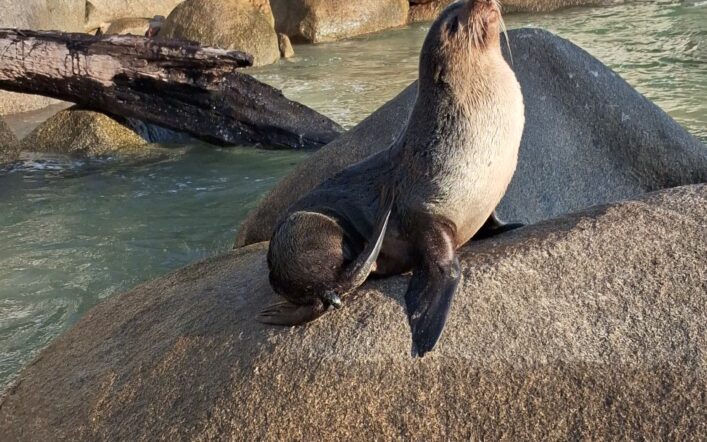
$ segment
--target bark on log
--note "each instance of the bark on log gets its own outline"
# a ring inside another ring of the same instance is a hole
[[[252,57],[246,53],[203,47],[194,42],[155,40],[129,35],[93,36],[85,34],[0,29],[0,89],[47,96],[76,103],[86,108],[122,117],[135,118],[189,134],[206,141],[219,144],[257,143],[270,147],[317,148],[331,141],[341,133],[341,127],[330,119],[305,106],[285,98],[280,91],[235,70],[252,64]]]

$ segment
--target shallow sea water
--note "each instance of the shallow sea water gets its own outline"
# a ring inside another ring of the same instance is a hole
[[[0,392],[38,351],[101,300],[177,268],[231,248],[238,224],[264,193],[308,155],[304,152],[252,150],[248,146],[228,149],[198,144],[171,149],[158,159],[131,163],[115,159],[77,161],[62,157],[28,156],[23,166],[0,175]],[[707,142],[707,2],[651,1],[606,8],[576,8],[549,14],[513,15],[506,18],[509,28],[528,26],[543,27],[573,41],[609,65],[701,139]],[[423,24],[347,41],[313,46],[295,46],[296,58],[250,71],[260,79],[282,89],[286,96],[309,105],[349,128],[390,99],[417,77],[418,52],[429,25]],[[37,114],[11,117],[10,122],[19,133],[26,133],[38,120]]]

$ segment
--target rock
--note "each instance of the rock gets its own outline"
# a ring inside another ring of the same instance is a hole
[[[502,2],[503,13],[524,12],[543,12],[552,11],[567,7],[580,6],[603,6],[619,4],[623,3],[623,0],[507,0]],[[420,1],[410,1],[409,22],[433,21],[443,9],[456,0],[424,0]]]
[[[121,18],[110,23],[105,32],[105,34],[130,34],[144,37],[150,28],[151,20],[146,18]]]
[[[59,153],[86,156],[97,156],[125,152],[134,152],[143,149],[146,143],[143,139],[132,130],[110,117],[101,113],[79,109],[74,107],[60,112],[43,123],[27,136],[21,143],[23,151]]]
[[[590,55],[570,42],[540,29],[518,29],[509,31],[514,60],[514,69],[523,90],[526,108],[526,122],[517,170],[508,191],[499,208],[499,213],[505,220],[533,223],[594,205],[619,200],[659,189],[707,181],[707,148],[655,105],[642,96],[616,74]],[[416,85],[412,86],[353,129],[311,156],[278,184],[249,215],[241,226],[236,242],[240,246],[268,240],[279,216],[293,203],[312,188],[347,166],[389,146],[405,125],[415,99]]]
[[[62,103],[60,101],[47,97],[36,95],[14,93],[8,91],[0,90],[0,116],[32,111],[44,108],[54,104]]]
[[[339,0],[270,0],[275,20],[277,31],[287,35],[296,42],[310,42],[314,43],[339,40],[363,34],[376,32],[390,28],[405,25],[407,18],[409,5],[407,0],[365,0],[361,1]]]
[[[197,142],[190,134],[182,132],[175,131],[171,129],[156,125],[134,118],[128,118],[124,119],[115,119],[137,134],[142,139],[149,143],[176,144],[181,144]]]
[[[86,12],[86,0],[0,0],[0,27],[40,30],[56,30],[68,32],[83,32]]]
[[[295,53],[291,43],[289,37],[284,34],[280,33],[278,35],[278,42],[281,56],[284,58],[289,58],[294,57]]]
[[[271,27],[275,28],[275,21],[270,3],[270,0],[247,0],[247,2],[257,9],[268,21]]]
[[[431,0],[433,1],[416,4],[411,4],[410,6],[408,20],[409,23],[432,21],[436,19],[443,9],[456,0]],[[503,8],[505,12],[505,4]]]
[[[244,51],[254,56],[254,65],[260,66],[276,62],[280,57],[277,34],[264,15],[259,12],[248,0],[187,0],[176,8],[167,18],[162,26],[158,38],[181,38],[199,42],[206,45],[228,49]]]
[[[410,358],[410,335],[402,303],[409,276],[368,282],[340,309],[305,327],[291,329],[262,326],[252,318],[276,298],[268,284],[264,244],[255,245],[192,266],[101,303],[42,352],[0,399],[0,425],[8,440],[224,440],[248,438],[254,440],[634,440],[689,439],[700,433],[707,418],[707,310],[704,271],[707,266],[707,185],[673,189],[532,226],[466,247],[461,252],[463,277],[443,336],[435,351],[423,359]]]
[[[0,0],[0,28],[10,28],[44,30],[58,30],[68,32],[82,32],[85,15],[85,0]],[[36,110],[58,103],[60,101],[45,97],[0,91],[0,115],[5,115]]]
[[[4,120],[0,116],[0,166],[17,160],[19,156],[19,144],[15,135]]]
[[[165,20],[165,16],[156,16],[149,20],[149,27],[146,36],[149,38],[153,38],[158,35]]]
[[[84,27],[86,31],[91,31],[101,27],[105,23],[109,23],[127,17],[134,17],[149,18],[159,15],[167,16],[176,6],[180,4],[183,0],[122,0],[118,1],[112,0],[85,0],[86,7]]]

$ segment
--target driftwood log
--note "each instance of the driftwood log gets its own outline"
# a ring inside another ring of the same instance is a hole
[[[127,35],[94,36],[85,34],[0,29],[0,89],[24,93],[37,94],[76,103],[82,107],[121,117],[132,118],[188,133],[197,138],[216,144],[258,144],[269,147],[316,148],[328,143],[340,134],[342,128],[330,119],[303,105],[289,100],[278,90],[235,70],[252,65],[252,57],[246,53],[203,47],[194,42],[151,39]]]

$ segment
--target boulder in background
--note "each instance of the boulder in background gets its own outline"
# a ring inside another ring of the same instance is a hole
[[[266,17],[248,0],[187,0],[175,8],[162,25],[158,38],[180,38],[198,42],[205,45],[226,49],[243,51],[254,56],[254,65],[258,66],[270,64],[278,60],[280,56],[277,34]]]
[[[407,21],[409,6],[408,0],[364,0],[360,1],[340,0],[270,0],[275,20],[277,31],[286,34],[295,42],[307,42],[314,43],[339,40],[359,35],[366,34],[404,25]]]
[[[122,0],[118,1],[112,0],[86,0],[84,29],[89,32],[102,27],[105,23],[109,23],[119,19],[130,17],[151,18],[158,15],[167,16],[182,0]]]

